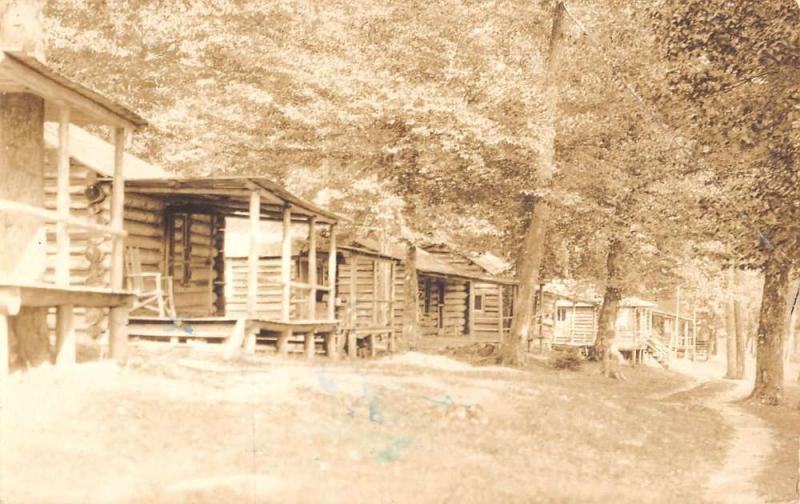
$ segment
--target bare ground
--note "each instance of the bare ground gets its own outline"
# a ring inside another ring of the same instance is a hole
[[[140,347],[128,368],[122,370],[108,364],[84,364],[68,372],[50,368],[15,375],[4,394],[1,431],[0,494],[3,503],[40,503],[397,502],[702,502],[708,500],[704,490],[708,477],[723,464],[730,433],[718,412],[689,400],[657,400],[651,396],[687,386],[688,380],[673,373],[642,367],[625,371],[629,380],[623,383],[602,379],[591,365],[579,372],[555,371],[537,366],[521,371],[476,367],[438,355],[408,354],[371,361],[306,363],[301,360],[262,356],[227,363],[207,349]]]

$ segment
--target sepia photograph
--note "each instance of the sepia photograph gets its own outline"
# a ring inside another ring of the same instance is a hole
[[[0,0],[0,504],[636,504],[643,503],[800,504],[800,0]]]

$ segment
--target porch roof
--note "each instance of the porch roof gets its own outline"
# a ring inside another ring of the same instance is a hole
[[[478,274],[452,264],[418,247],[416,261],[417,270],[421,273],[435,276],[456,278],[464,280],[475,280],[493,284],[512,285],[516,283],[513,279],[497,277],[486,274]],[[341,249],[389,258],[404,262],[406,258],[406,246],[395,242],[387,244],[385,252],[378,252],[382,249],[376,240],[361,238],[353,240],[350,244],[340,247]]]
[[[245,217],[249,215],[250,198],[253,191],[257,191],[261,196],[261,209],[262,219],[281,220],[283,208],[288,205],[292,212],[294,220],[306,221],[311,217],[317,217],[318,222],[335,223],[339,220],[338,216],[296,196],[266,177],[233,176],[221,177],[179,177],[167,179],[157,178],[130,180],[126,181],[126,191],[155,197],[166,202],[171,206],[189,211],[207,212],[213,210],[231,217]]]
[[[56,72],[32,56],[18,50],[0,48],[0,92],[11,93],[28,93],[36,95],[45,100],[45,120],[57,120],[60,107],[65,104],[72,109],[71,121],[76,124],[99,124],[135,129],[148,125],[144,119],[127,108],[76,82],[70,80]]]

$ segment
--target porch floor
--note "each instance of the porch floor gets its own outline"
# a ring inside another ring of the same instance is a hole
[[[238,349],[239,341],[243,339],[244,351],[250,353],[272,347],[280,353],[299,351],[312,355],[318,353],[331,354],[331,338],[335,340],[339,322],[335,320],[304,320],[282,321],[264,318],[230,317],[190,317],[174,319],[143,316],[132,316],[129,320],[128,333],[131,340],[143,340],[167,342],[173,344],[188,343],[223,344],[234,353]],[[237,338],[237,331],[243,331],[245,336]]]

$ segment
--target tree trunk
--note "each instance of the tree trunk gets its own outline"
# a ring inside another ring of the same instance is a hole
[[[610,360],[611,354],[609,350],[612,342],[616,335],[616,325],[619,303],[622,296],[622,290],[619,283],[620,262],[622,258],[622,243],[613,237],[609,243],[606,265],[606,286],[598,322],[598,332],[595,344],[595,354],[602,360],[604,375],[609,376],[611,372]]]
[[[44,207],[44,142],[43,138],[44,102],[40,97],[25,93],[1,93],[0,98],[0,183],[0,198]],[[4,257],[0,264],[0,281],[28,283],[41,281],[45,269],[46,251],[46,237],[43,224],[39,219],[17,215],[1,215],[0,220],[0,248]],[[44,35],[41,27],[43,0],[0,0],[0,45],[22,50],[44,60]],[[51,359],[46,318],[47,310],[22,307],[18,315],[9,319],[9,334],[10,358],[16,366],[31,366]]]
[[[735,379],[743,379],[745,375],[746,343],[746,336],[745,323],[742,311],[741,302],[739,295],[739,287],[741,284],[741,272],[737,268],[734,273],[735,283],[734,281],[733,304],[733,309],[736,339],[736,366]]]
[[[529,337],[533,313],[533,305],[536,288],[540,282],[540,269],[545,248],[545,238],[550,214],[549,205],[542,197],[534,201],[531,217],[524,232],[523,245],[520,249],[517,264],[518,295],[515,301],[511,329],[501,341],[500,358],[502,363],[513,366],[522,365],[524,361],[525,340]],[[545,137],[538,172],[538,182],[541,187],[547,188],[551,182],[555,168],[555,139],[556,107],[558,96],[558,83],[555,77],[558,54],[563,36],[564,4],[559,0],[555,2],[546,66],[546,99],[549,130]]]
[[[416,263],[417,249],[415,245],[409,244],[407,248],[405,264],[404,285],[404,302],[402,332],[402,339],[399,343],[399,347],[402,351],[408,348],[416,349],[418,336],[419,304],[418,296],[419,290]]]
[[[764,269],[764,283],[757,335],[756,374],[754,387],[750,398],[758,401],[763,404],[772,405],[779,405],[782,398],[784,379],[782,352],[784,335],[788,313],[788,305],[787,292],[789,268],[780,263],[777,258],[771,255],[767,260]]]
[[[726,373],[725,377],[729,379],[736,379],[736,365],[737,361],[736,354],[737,347],[736,342],[736,320],[734,314],[734,304],[733,297],[735,294],[735,274],[731,268],[728,277],[728,297],[725,308],[726,336]]]
[[[544,251],[545,228],[549,217],[549,206],[543,201],[535,202],[531,221],[526,232],[517,274],[518,286],[518,295],[515,301],[511,328],[507,336],[503,340],[501,347],[501,362],[508,365],[516,366],[524,363],[524,344],[528,337],[531,327],[536,289],[540,282],[539,273]]]

